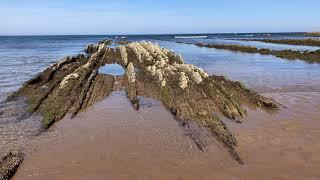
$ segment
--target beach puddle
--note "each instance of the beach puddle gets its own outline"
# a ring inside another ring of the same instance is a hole
[[[271,114],[258,110],[249,110],[248,120],[241,124],[233,123],[228,121],[227,125],[232,131],[238,140],[238,152],[246,164],[241,165],[234,160],[221,144],[213,141],[206,152],[201,152],[178,124],[171,114],[162,107],[161,103],[152,99],[142,99],[140,110],[136,111],[132,108],[123,91],[116,91],[103,101],[95,104],[86,111],[79,114],[74,119],[64,118],[53,126],[51,130],[54,134],[44,142],[39,143],[33,152],[28,155],[14,178],[19,179],[152,179],[265,179],[318,179],[320,175],[319,171],[320,165],[320,145],[317,141],[320,137],[320,124],[319,120],[320,112],[320,93],[270,93],[265,95],[274,98],[288,107],[275,114]]]
[[[107,64],[99,68],[98,72],[101,74],[107,74],[115,76],[120,76],[124,74],[125,72],[124,68],[121,66],[117,64]]]

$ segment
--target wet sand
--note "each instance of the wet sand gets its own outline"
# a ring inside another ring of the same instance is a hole
[[[245,162],[245,166],[238,164],[226,151],[222,145],[213,140],[207,152],[201,152],[169,113],[162,107],[160,103],[150,99],[144,99],[141,108],[138,112],[134,111],[123,92],[114,92],[111,96],[101,102],[94,105],[73,119],[66,118],[55,124],[47,135],[50,136],[47,141],[39,142],[31,153],[27,155],[24,162],[13,179],[149,179],[320,179],[320,173],[320,124],[320,93],[306,92],[302,93],[292,92],[288,93],[264,94],[277,100],[288,107],[277,114],[271,115],[261,111],[249,110],[249,119],[242,124],[225,121],[237,138],[239,143],[238,152]]]

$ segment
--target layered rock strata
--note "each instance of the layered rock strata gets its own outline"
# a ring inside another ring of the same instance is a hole
[[[258,108],[268,111],[277,111],[280,105],[273,100],[260,95],[238,82],[231,81],[222,76],[209,75],[204,70],[193,65],[184,63],[182,56],[151,42],[142,41],[129,43],[112,49],[103,43],[89,46],[85,51],[89,54],[64,58],[24,84],[22,88],[12,95],[11,99],[23,96],[27,97],[30,112],[43,114],[43,127],[48,128],[55,122],[60,120],[68,113],[74,115],[96,102],[108,96],[114,90],[115,76],[98,74],[98,68],[106,64],[116,63],[120,65],[126,70],[120,85],[126,90],[128,98],[135,109],[139,111],[139,96],[157,99],[172,113],[186,130],[198,126],[206,130],[225,146],[237,161],[242,162],[236,151],[237,141],[220,117],[226,117],[232,121],[239,122],[246,118],[247,113],[245,107]],[[200,136],[190,135],[201,150],[205,150],[206,144],[199,139]]]

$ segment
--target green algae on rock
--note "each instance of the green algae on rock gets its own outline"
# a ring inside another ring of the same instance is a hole
[[[280,44],[296,45],[313,46],[320,46],[320,40],[318,39],[242,39],[240,40],[247,41],[256,41],[269,43]]]
[[[276,50],[264,49],[259,49],[255,47],[238,45],[234,45],[216,44],[212,44],[194,43],[194,44],[195,45],[199,47],[213,48],[218,49],[223,49],[237,52],[252,53],[258,53],[264,55],[272,55],[281,58],[289,59],[290,60],[294,60],[298,59],[311,63],[320,63],[320,49],[315,51],[306,51],[286,50]],[[184,43],[185,44],[193,44],[193,43]],[[179,43],[183,43],[183,42],[177,42]]]
[[[151,42],[131,42],[116,48],[110,48],[102,42],[97,45],[89,45],[85,51],[90,54],[86,56],[82,55],[65,58],[50,67],[33,79],[25,83],[23,87],[11,96],[13,97],[26,96],[29,104],[29,110],[34,113],[38,112],[43,115],[43,125],[48,129],[53,123],[61,119],[68,113],[75,115],[80,111],[109,95],[117,86],[126,89],[127,96],[135,110],[139,110],[139,97],[145,97],[157,99],[165,106],[186,129],[193,125],[203,127],[208,131],[228,149],[231,154],[238,162],[243,163],[236,151],[237,141],[221,119],[222,115],[236,122],[240,122],[247,116],[245,106],[260,108],[267,111],[275,111],[279,109],[280,104],[271,99],[261,96],[238,82],[231,81],[221,76],[208,75],[204,70],[193,65],[184,63],[182,56]],[[104,64],[116,63],[122,66],[126,71],[125,75],[120,78],[109,75],[100,75],[96,70]],[[200,149],[204,150],[206,145],[198,136],[190,135]]]

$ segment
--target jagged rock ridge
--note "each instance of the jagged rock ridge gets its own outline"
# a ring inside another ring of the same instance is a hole
[[[98,74],[98,68],[106,64],[117,63],[126,69],[125,75],[119,78],[121,87],[125,88],[128,98],[137,111],[139,108],[139,96],[154,98],[160,100],[163,104],[176,118],[185,127],[195,124],[205,128],[221,142],[225,145],[232,155],[237,161],[242,162],[236,151],[237,142],[235,138],[218,116],[223,116],[240,123],[246,116],[246,111],[244,106],[257,107],[269,111],[273,111],[279,109],[279,104],[273,100],[259,95],[244,86],[238,82],[231,81],[221,76],[208,75],[204,70],[193,65],[184,63],[182,56],[177,54],[170,50],[162,48],[159,45],[149,42],[142,41],[129,43],[116,48],[111,48],[107,46],[107,42],[101,42],[95,45],[89,45],[85,50],[89,55],[80,55],[72,57],[66,57],[50,67],[33,79],[25,83],[23,87],[11,96],[11,98],[22,96],[26,96],[29,104],[29,111],[34,112],[40,112],[43,116],[43,124],[45,128],[49,128],[53,123],[63,118],[68,113],[75,115],[80,111],[109,95],[114,89],[115,80],[114,76]],[[203,150],[206,144],[197,139],[193,138],[198,147]]]

